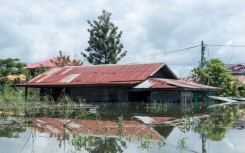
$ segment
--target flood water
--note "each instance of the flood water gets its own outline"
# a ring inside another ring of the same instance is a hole
[[[239,111],[242,109],[227,108],[219,113],[211,111],[204,105],[196,107],[192,105],[183,107],[175,104],[143,103],[93,103],[100,107],[96,110],[92,110],[84,116],[76,117],[78,114],[69,119],[56,118],[55,116],[41,116],[35,118],[35,126],[26,125],[21,127],[14,123],[9,126],[0,126],[0,153],[55,153],[75,153],[80,152],[103,153],[125,152],[132,153],[156,153],[160,152],[173,153],[186,153],[190,152],[199,153],[245,153],[245,120],[244,116],[235,117],[234,111]],[[23,122],[24,118],[8,117],[1,117],[2,124],[10,121]],[[151,117],[155,121],[146,125],[147,117]],[[179,120],[182,116],[195,116],[196,117]],[[143,118],[142,121],[137,120],[137,116]],[[175,125],[175,120],[179,121]],[[173,123],[166,124],[168,121]]]

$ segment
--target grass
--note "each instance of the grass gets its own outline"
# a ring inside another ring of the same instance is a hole
[[[80,100],[79,102],[73,102],[71,98],[67,95],[63,95],[58,101],[59,102],[54,101],[52,97],[44,96],[42,101],[40,100],[39,91],[36,89],[29,89],[29,93],[28,98],[26,101],[24,97],[24,89],[22,88],[14,88],[7,86],[5,92],[0,97],[0,115],[11,116],[15,116],[38,117],[58,117],[63,118],[74,117],[74,114],[81,114],[81,112],[85,112],[85,110],[81,107],[85,105],[86,105],[84,100]]]

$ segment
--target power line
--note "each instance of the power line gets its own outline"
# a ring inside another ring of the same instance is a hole
[[[146,61],[151,60],[155,60],[163,57],[164,56],[175,54],[181,52],[182,52],[198,47],[202,46],[200,45],[196,45],[194,46],[193,46],[185,48],[172,50],[168,50],[160,53],[142,54],[139,56],[135,57],[131,56],[132,57],[128,56],[124,59],[127,61],[121,63],[137,63]],[[209,47],[245,47],[244,45],[226,45],[214,44],[208,45],[210,44],[204,44],[205,48],[206,46],[208,50],[208,56],[210,59],[209,52]],[[230,60],[233,58],[234,51],[233,49],[233,53],[232,56]],[[145,57],[140,59],[139,59],[140,57]],[[148,56],[150,57],[147,57]],[[148,58],[145,58],[146,57]],[[132,61],[134,62],[131,62]]]
[[[234,54],[235,48],[233,48],[232,56],[231,57],[228,63],[229,65],[232,59]]]
[[[193,46],[185,48],[172,50],[165,51],[161,53],[155,54],[156,55],[152,54],[141,54],[141,56],[144,56],[151,55],[151,56],[151,57],[147,58],[136,60],[134,63],[145,61],[155,59],[162,58],[162,56],[164,56],[174,54],[188,50],[192,49],[193,48],[199,47],[201,45],[195,45],[197,46]],[[129,57],[132,58],[129,60],[134,60],[138,58],[133,57]],[[156,57],[152,57],[153,56],[154,56]]]
[[[208,46],[212,46],[223,47],[221,46],[230,47],[245,47],[245,46],[241,45],[211,45],[205,44]]]

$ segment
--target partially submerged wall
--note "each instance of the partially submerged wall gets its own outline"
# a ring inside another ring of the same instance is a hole
[[[104,87],[100,86],[94,87],[89,86],[91,87],[72,87],[71,90],[71,96],[73,100],[77,101],[81,98],[85,99],[88,102],[124,102],[128,101],[128,87],[122,87],[108,86]]]

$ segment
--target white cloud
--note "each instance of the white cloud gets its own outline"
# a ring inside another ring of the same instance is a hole
[[[164,1],[158,0],[154,1],[146,0],[137,0],[133,1],[129,0],[120,0],[116,1],[108,0],[98,0],[94,1],[76,0],[67,1],[59,0],[45,1],[47,0],[37,1],[28,0],[26,1],[11,0],[7,1],[0,1],[0,17],[1,21],[0,26],[0,58],[14,57],[18,58],[27,63],[31,63],[57,55],[59,50],[71,55],[78,54],[86,48],[89,35],[87,31],[88,25],[86,21],[96,19],[103,9],[105,9],[112,13],[112,21],[124,32],[121,40],[131,60],[125,58],[124,62],[130,62],[138,60],[143,60],[151,55],[150,60],[144,60],[148,62],[167,62],[179,76],[184,76],[189,74],[190,67],[197,66],[200,58],[200,48],[196,48],[186,52],[160,57],[159,54],[164,51],[192,46],[200,44],[201,39],[208,44],[228,44],[241,45],[245,44],[244,30],[245,22],[244,20],[245,14],[244,6],[245,2],[241,0],[235,1],[222,1],[180,0],[174,0]],[[245,63],[245,55],[242,48],[236,48],[233,54],[233,48],[223,47],[209,47],[209,57],[215,57],[231,63],[241,62]]]

